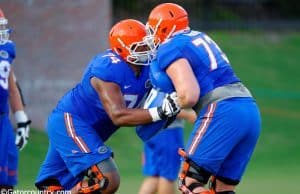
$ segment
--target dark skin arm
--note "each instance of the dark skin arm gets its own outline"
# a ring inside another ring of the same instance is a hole
[[[152,122],[152,118],[148,110],[146,109],[133,109],[127,108],[122,94],[120,88],[116,83],[110,82],[106,82],[95,77],[91,78],[91,83],[94,89],[96,90],[103,105],[105,110],[115,125],[120,126],[132,126],[149,123]]]

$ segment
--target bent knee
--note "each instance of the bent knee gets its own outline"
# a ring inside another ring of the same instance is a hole
[[[115,193],[119,188],[120,184],[120,177],[118,172],[111,172],[113,173],[104,174],[104,175],[108,180],[108,184],[104,191],[102,192],[105,194]]]
[[[76,190],[80,193],[94,193],[109,194],[114,193],[118,190],[120,183],[120,178],[118,170],[114,161],[112,158],[110,158],[88,168],[86,172],[85,173],[85,178],[76,185]]]

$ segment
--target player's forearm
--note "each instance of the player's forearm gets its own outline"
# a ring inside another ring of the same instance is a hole
[[[149,123],[153,120],[148,110],[146,109],[129,109],[125,108],[127,109],[123,109],[117,110],[112,112],[111,117],[112,120],[115,125],[120,126],[132,126]]]
[[[23,110],[24,108],[21,98],[20,94],[15,81],[13,75],[13,73],[12,72],[9,78],[9,100],[11,107],[12,111],[15,112],[19,110]]]
[[[12,111],[13,112],[15,112],[19,110],[24,110],[24,107],[20,97],[20,95],[16,94],[10,94],[10,95],[9,99]]]

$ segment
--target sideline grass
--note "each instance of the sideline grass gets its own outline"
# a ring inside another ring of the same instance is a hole
[[[28,145],[20,152],[19,157],[19,185],[18,183],[17,189],[34,189],[34,181],[36,177],[39,170],[39,168],[46,154],[48,145],[48,140],[45,132],[39,131],[32,129],[30,133],[30,137]]]

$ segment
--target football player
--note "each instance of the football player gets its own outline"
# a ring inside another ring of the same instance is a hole
[[[189,29],[189,21],[187,12],[181,6],[171,3],[164,3],[155,7],[151,12],[148,19],[147,27],[149,36],[147,40],[155,56],[150,65],[150,74],[152,85],[164,92],[177,91],[178,101],[181,108],[193,108],[198,116],[185,149],[178,152],[185,158],[179,178],[179,187],[182,193],[197,194],[234,194],[235,187],[240,181],[254,149],[260,133],[261,123],[259,110],[256,103],[251,94],[234,72],[227,57],[213,40],[207,34]],[[205,186],[211,177],[212,183],[209,190]],[[170,91],[170,85],[174,88]]]
[[[144,143],[142,158],[142,172],[145,177],[141,185],[139,190],[139,194],[156,194],[154,193],[163,194],[167,193],[170,194],[175,194],[175,182],[178,176],[179,171],[180,167],[180,157],[177,152],[178,149],[183,147],[184,141],[183,134],[184,122],[180,119],[176,119],[173,123],[168,126],[168,128],[162,130],[157,134]]]
[[[171,194],[176,193],[175,187],[180,167],[180,157],[176,150],[183,147],[184,141],[183,131],[184,125],[183,118],[193,123],[196,118],[195,112],[191,110],[181,110],[178,115],[161,121],[137,126],[136,129],[137,134],[144,143],[144,147],[142,155],[142,170],[145,177],[139,189],[139,194],[155,194],[153,193],[164,194],[166,193]],[[166,94],[167,93],[162,92],[153,87],[143,104],[143,108],[148,108],[157,106],[161,104]]]
[[[24,111],[24,107],[20,92],[17,85],[12,66],[12,63],[15,58],[15,45],[13,41],[9,40],[10,31],[7,27],[8,21],[0,8],[0,191],[5,190],[11,190],[17,183],[18,147],[21,151],[27,143],[29,135],[29,126],[31,121],[28,119],[27,115]],[[15,117],[15,121],[17,122],[17,128],[16,135],[14,134],[14,130],[11,122],[9,118],[9,113],[10,107]]]
[[[194,111],[183,110],[177,115],[177,119],[172,122],[168,127],[161,130],[148,140],[144,142],[143,152],[142,157],[142,170],[145,177],[141,185],[139,190],[139,194],[176,194],[176,182],[180,168],[181,161],[180,156],[177,152],[180,147],[181,149],[184,145],[184,136],[183,132],[184,128],[184,119],[189,120],[192,124],[196,118]],[[154,124],[152,127],[156,127]]]
[[[137,108],[142,101],[145,95],[151,88],[149,77],[149,61],[151,58],[151,53],[148,46],[144,43],[144,38],[146,34],[145,26],[140,22],[132,19],[127,19],[119,22],[112,27],[109,34],[110,49],[96,55],[88,64],[82,78],[81,82],[63,96],[48,118],[47,128],[49,140],[49,146],[46,158],[42,165],[35,184],[39,190],[54,192],[62,190],[71,190],[75,193],[89,193],[94,192],[107,194],[116,192],[120,183],[120,179],[118,170],[113,158],[112,150],[104,144],[107,139],[122,126],[130,126],[158,121],[176,115],[180,110],[177,104],[176,95],[167,95],[160,106],[144,109]],[[126,146],[126,142],[122,142]]]

